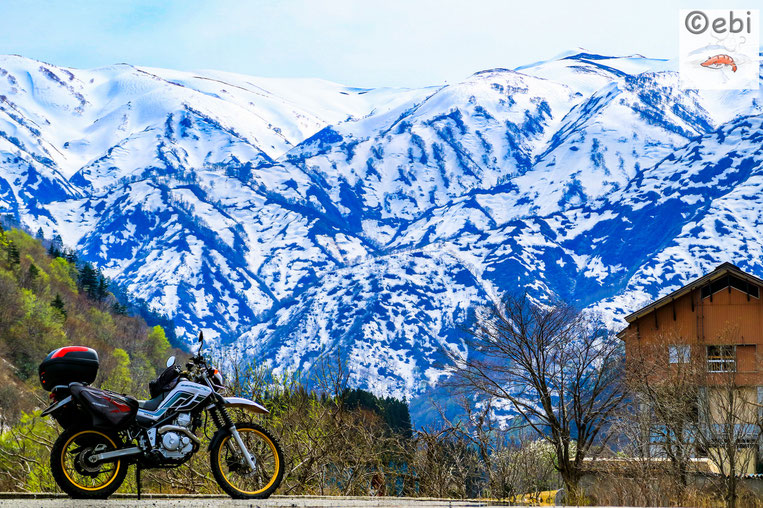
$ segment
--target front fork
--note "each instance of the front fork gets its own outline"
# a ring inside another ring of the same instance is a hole
[[[253,458],[246,447],[239,433],[235,427],[235,425],[230,427],[230,431],[234,438],[239,448],[243,454],[250,469],[254,474],[256,466]]]
[[[255,458],[251,455],[242,439],[240,434],[233,423],[221,397],[218,396],[217,400],[214,420],[219,429],[224,428],[230,432],[239,449],[244,457],[246,462],[253,474],[255,472],[256,468]]]

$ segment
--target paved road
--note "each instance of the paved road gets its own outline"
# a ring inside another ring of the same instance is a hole
[[[62,497],[44,499],[24,498],[10,498],[0,499],[0,507],[5,508],[123,508],[205,508],[209,507],[222,508],[247,508],[251,507],[272,508],[325,508],[329,507],[346,508],[454,508],[468,508],[505,506],[482,501],[468,501],[410,498],[304,497],[287,497],[275,496],[267,500],[233,500],[229,498],[206,496],[201,497],[155,498],[144,496],[142,500],[115,497],[106,501],[101,500],[95,501],[73,500]]]

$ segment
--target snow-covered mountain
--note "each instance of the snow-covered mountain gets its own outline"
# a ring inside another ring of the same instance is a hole
[[[762,91],[681,91],[671,62],[640,57],[610,57],[578,51],[516,69],[493,69],[479,72],[456,84],[422,89],[357,89],[317,80],[275,80],[208,71],[192,73],[120,65],[92,70],[66,69],[16,56],[0,57],[0,212],[13,214],[35,231],[40,226],[48,237],[57,234],[131,291],[174,318],[179,336],[189,340],[198,328],[239,353],[265,358],[284,368],[308,369],[319,356],[340,350],[348,359],[354,383],[383,394],[413,397],[423,393],[443,376],[443,348],[464,349],[459,329],[473,306],[522,289],[554,295],[599,312],[616,326],[627,312],[727,260],[763,276]]]

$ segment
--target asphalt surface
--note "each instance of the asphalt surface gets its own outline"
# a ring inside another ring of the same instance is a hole
[[[325,508],[329,507],[346,508],[370,508],[374,507],[387,508],[399,507],[432,508],[466,508],[506,506],[502,504],[493,504],[487,501],[409,498],[333,497],[287,497],[275,496],[265,500],[235,500],[225,497],[208,496],[161,498],[143,496],[142,500],[115,497],[108,500],[73,500],[65,497],[47,498],[17,497],[0,499],[0,507],[27,508],[136,508],[140,507],[173,508],[204,508],[208,507],[233,508],[253,507],[270,508]]]

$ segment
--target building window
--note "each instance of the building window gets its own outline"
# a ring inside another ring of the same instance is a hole
[[[669,345],[669,363],[672,364],[685,363],[689,363],[690,359],[690,345]]]
[[[715,345],[713,346],[707,346],[707,354],[708,372],[735,372],[735,353],[734,346],[730,345]]]

